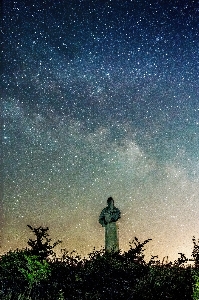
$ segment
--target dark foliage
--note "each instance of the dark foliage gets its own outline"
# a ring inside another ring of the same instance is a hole
[[[14,251],[10,251],[6,254],[1,257],[0,262],[0,284],[1,284],[0,288],[1,292],[0,295],[5,293],[6,294],[7,294],[12,291],[13,294],[16,294],[21,293],[25,291],[24,287],[25,287],[27,283],[23,275],[20,271],[21,268],[27,263],[25,259],[24,254],[28,254],[28,250],[18,250]]]
[[[31,248],[30,252],[31,251],[33,255],[37,255],[38,256],[42,258],[40,259],[46,259],[48,256],[53,255],[55,256],[55,252],[53,250],[57,245],[61,243],[60,239],[51,245],[51,240],[49,237],[48,231],[49,229],[48,227],[44,228],[43,227],[33,228],[32,226],[28,225],[27,225],[35,235],[36,239],[35,240],[29,239],[27,243]]]
[[[199,245],[199,239],[197,243],[196,240],[194,236],[193,235],[193,239],[192,240],[194,245],[192,253],[193,260],[195,264],[195,268],[197,268],[198,270],[199,266],[199,247],[198,243]]]
[[[135,237],[130,244],[130,248],[127,252],[107,253],[103,249],[99,251],[94,250],[89,254],[88,258],[82,258],[74,252],[69,253],[65,250],[63,250],[61,259],[56,257],[49,259],[49,255],[52,255],[52,249],[56,246],[58,242],[50,246],[51,239],[48,238],[47,232],[48,228],[33,228],[29,226],[36,236],[36,241],[29,240],[28,244],[32,249],[17,250],[2,256],[0,260],[0,299],[20,299],[45,300],[82,299],[118,299],[132,300],[153,299],[179,299],[184,300],[192,299],[193,289],[193,284],[197,283],[198,277],[197,268],[185,265],[188,260],[184,254],[180,253],[180,258],[173,263],[166,261],[160,262],[157,256],[152,256],[149,262],[145,262],[144,247],[151,239],[141,242]],[[194,247],[195,251],[199,248]],[[192,256],[197,259],[197,256]]]

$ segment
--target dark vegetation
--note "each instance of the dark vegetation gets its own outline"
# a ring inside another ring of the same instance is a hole
[[[19,250],[11,251],[0,257],[0,299],[6,299],[52,300],[73,299],[77,300],[84,299],[126,299],[124,300],[132,299],[136,300],[149,299],[176,299],[199,299],[199,245],[194,236],[193,239],[192,266],[187,264],[189,260],[181,252],[177,261],[171,262],[166,261],[160,262],[156,256],[152,256],[149,262],[145,262],[144,247],[151,239],[141,242],[135,237],[129,246],[129,251],[122,253],[107,253],[103,250],[98,251],[94,249],[87,259],[81,257],[74,252],[70,253],[63,249],[61,258],[57,258],[53,248],[62,241],[58,241],[51,245],[51,240],[48,234],[48,228],[34,228],[29,225],[28,226],[35,236],[35,240],[29,239],[28,244],[29,248]]]

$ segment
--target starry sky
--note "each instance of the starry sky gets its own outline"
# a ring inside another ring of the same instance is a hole
[[[3,70],[1,78],[1,154],[0,221],[1,253],[13,249],[26,247],[28,238],[32,236],[26,224],[36,227],[48,226],[52,241],[59,239],[63,241],[61,247],[71,251],[75,249],[80,255],[86,255],[96,247],[99,251],[104,245],[104,230],[98,222],[99,213],[106,205],[106,199],[112,195],[122,214],[119,223],[120,250],[126,251],[135,236],[141,241],[151,238],[151,242],[146,246],[148,255],[158,255],[160,259],[168,254],[170,261],[178,258],[178,252],[191,256],[193,234],[199,239],[199,50],[199,1],[193,0],[72,0],[41,0],[37,1],[13,0],[4,0],[2,10],[2,46]]]

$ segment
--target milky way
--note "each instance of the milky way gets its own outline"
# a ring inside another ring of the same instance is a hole
[[[109,196],[113,196],[116,206],[123,212],[119,224],[120,248],[126,251],[130,242],[136,236],[141,241],[152,237],[148,250],[148,254],[163,256],[168,255],[170,259],[176,259],[179,251],[191,256],[193,234],[199,238],[199,157],[198,153],[199,139],[199,34],[199,2],[194,0],[152,1],[129,0],[91,1],[86,0],[62,1],[33,1],[18,0],[3,2],[2,56],[3,62],[1,112],[2,118],[1,153],[2,203],[0,207],[1,235],[1,251],[25,247],[30,234],[27,224],[34,226],[49,226],[51,238],[63,240],[61,247],[84,255],[104,245],[104,232],[98,221],[98,217]]]

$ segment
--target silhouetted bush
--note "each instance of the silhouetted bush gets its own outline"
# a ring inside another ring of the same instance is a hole
[[[160,262],[157,256],[152,256],[149,262],[145,262],[144,247],[151,239],[140,242],[136,236],[131,243],[128,251],[123,253],[119,251],[115,253],[107,253],[102,249],[98,251],[94,249],[87,257],[82,259],[75,251],[70,253],[63,249],[61,258],[56,257],[53,250],[59,241],[51,245],[47,234],[48,228],[33,228],[29,226],[36,236],[36,240],[29,240],[28,245],[32,248],[20,250],[11,251],[0,257],[0,299],[8,299],[17,300],[21,299],[38,300],[46,299],[51,300],[76,299],[80,300],[97,299],[118,299],[131,299],[135,300],[150,299],[150,300],[157,299],[179,299],[183,300],[194,299],[199,299],[199,291],[198,250],[197,244],[194,239],[194,249],[192,254],[194,262],[194,266],[187,266],[188,259],[180,252],[180,256],[174,263],[166,261]]]

